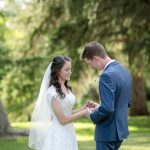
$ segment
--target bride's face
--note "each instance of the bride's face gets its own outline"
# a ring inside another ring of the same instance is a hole
[[[64,65],[59,73],[58,78],[61,80],[66,81],[70,80],[71,72],[71,62],[70,61],[66,61]]]

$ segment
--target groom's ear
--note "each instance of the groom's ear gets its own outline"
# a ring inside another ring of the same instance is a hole
[[[97,61],[96,62],[100,60],[100,57],[96,56],[93,56],[93,61]]]

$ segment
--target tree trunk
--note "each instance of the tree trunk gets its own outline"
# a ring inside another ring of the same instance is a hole
[[[0,101],[0,136],[6,136],[4,135],[12,134],[12,129],[8,120],[7,115],[2,104],[1,99]]]
[[[148,115],[149,115],[148,109],[147,106],[147,101],[145,89],[144,82],[144,78],[137,75],[133,76],[133,92],[132,103],[130,111],[130,115],[133,116]]]

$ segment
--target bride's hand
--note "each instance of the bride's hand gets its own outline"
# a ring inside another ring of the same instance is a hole
[[[92,103],[91,102],[93,101],[89,100],[87,101],[86,102],[83,106],[84,109],[87,109],[87,107],[91,108],[92,107]],[[94,107],[94,106],[93,105],[93,107]]]

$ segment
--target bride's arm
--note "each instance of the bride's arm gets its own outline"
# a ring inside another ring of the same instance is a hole
[[[79,108],[76,109],[72,111],[72,115],[73,114],[77,113],[86,109],[86,104],[83,105]]]
[[[88,110],[86,109],[83,110],[74,114],[66,115],[64,113],[59,102],[54,98],[53,98],[51,103],[53,111],[55,114],[57,118],[60,122],[60,123],[64,125],[65,124],[71,123],[72,122],[82,117],[87,115],[88,114]]]

